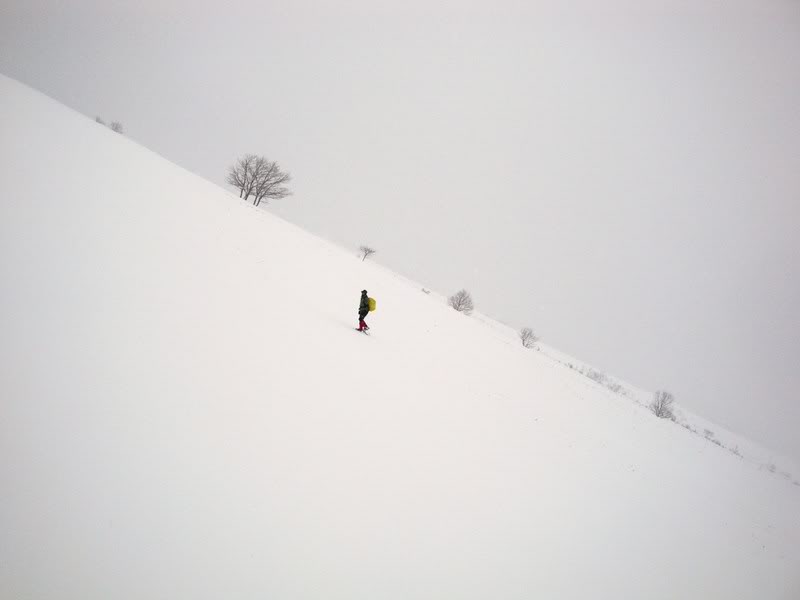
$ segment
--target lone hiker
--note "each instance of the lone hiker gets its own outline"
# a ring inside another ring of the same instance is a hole
[[[360,302],[358,316],[359,314],[359,324],[358,331],[365,331],[369,329],[364,320],[366,316],[370,310],[370,304],[367,290],[362,290]]]

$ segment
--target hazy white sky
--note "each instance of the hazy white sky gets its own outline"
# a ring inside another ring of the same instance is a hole
[[[192,171],[222,184],[226,167],[239,153],[256,152],[277,160],[294,175],[294,195],[269,209],[343,245],[373,244],[378,261],[443,293],[470,288],[479,310],[514,326],[530,325],[547,343],[647,389],[668,388],[683,405],[781,451],[800,459],[800,341],[797,220],[800,215],[800,2],[787,0],[550,2],[231,2],[2,0],[0,7],[0,70],[91,116],[123,121],[129,136]]]

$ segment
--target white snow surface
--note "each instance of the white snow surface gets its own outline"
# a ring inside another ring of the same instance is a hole
[[[449,310],[442,297],[269,214],[11,79],[0,77],[0,215],[2,286],[0,312],[0,598],[5,599],[448,599],[800,599],[800,487],[649,413],[645,408],[588,380],[541,352],[524,350],[512,330]],[[360,289],[378,299],[370,338],[354,331]]]

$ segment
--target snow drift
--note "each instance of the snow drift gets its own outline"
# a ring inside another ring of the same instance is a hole
[[[513,332],[457,313],[410,282],[257,209],[88,119],[9,79],[0,77],[0,225],[2,229],[0,373],[0,598],[70,599],[141,598],[401,599],[660,598],[800,598],[800,488],[768,474],[540,354],[522,349]],[[380,308],[370,318],[372,337],[354,332],[359,293],[366,287]]]

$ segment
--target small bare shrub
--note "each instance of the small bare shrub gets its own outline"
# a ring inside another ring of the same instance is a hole
[[[526,348],[534,348],[535,344],[538,340],[531,328],[526,327],[520,330],[519,334],[522,344]]]
[[[714,437],[714,433],[712,430],[708,429],[704,429],[704,437],[709,440],[712,440]]]
[[[367,258],[373,254],[376,253],[376,250],[368,246],[364,245],[361,245],[359,249],[362,256],[362,262],[366,260],[366,258]]]
[[[606,375],[603,373],[594,369],[590,368],[584,373],[588,378],[602,385],[606,380]]]
[[[654,398],[650,405],[650,408],[657,417],[662,418],[674,419],[674,416],[672,408],[674,401],[674,397],[669,391],[656,391],[654,394]]]
[[[449,305],[458,312],[462,312],[468,315],[474,310],[474,305],[471,296],[467,290],[463,289],[449,297],[448,300]]]
[[[105,121],[99,116],[97,116],[96,115],[95,120],[97,123],[102,125],[106,125]]]
[[[124,133],[124,129],[122,124],[120,122],[116,121],[112,121],[110,125],[111,130],[117,133],[122,134]]]

